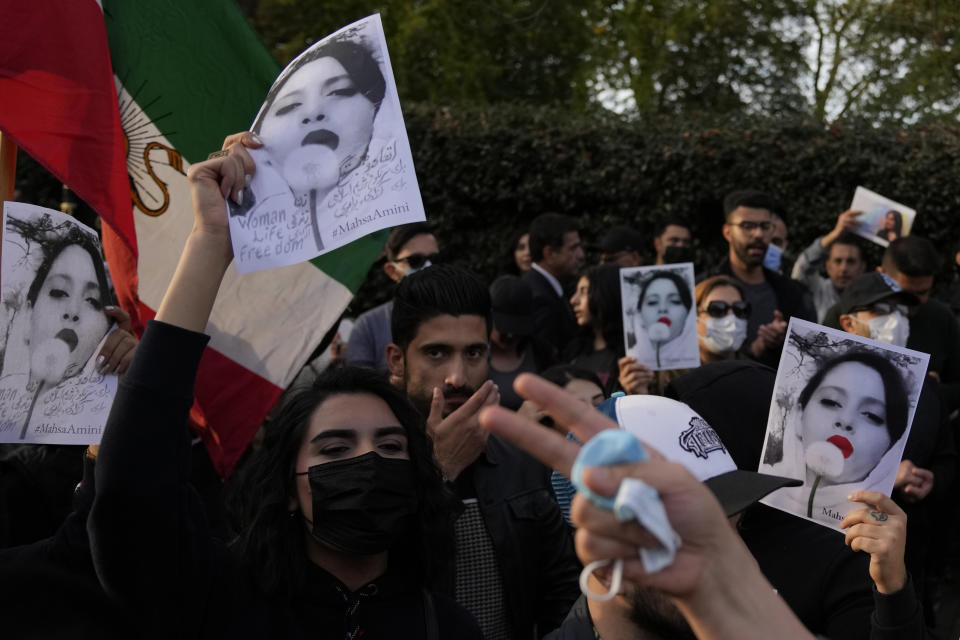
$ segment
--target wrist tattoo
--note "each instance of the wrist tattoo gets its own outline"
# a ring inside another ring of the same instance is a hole
[[[874,520],[880,522],[888,520],[888,514],[882,512],[874,511],[870,511],[869,514]]]

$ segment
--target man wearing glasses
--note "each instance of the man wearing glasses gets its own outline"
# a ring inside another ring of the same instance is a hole
[[[385,246],[386,260],[383,270],[392,281],[398,283],[405,277],[437,262],[439,250],[436,238],[426,223],[414,223],[395,227],[391,232]],[[351,365],[371,367],[385,374],[389,372],[385,354],[386,346],[392,342],[391,329],[391,319],[393,304],[392,299],[363,313],[357,319],[347,344],[346,361]]]
[[[775,368],[778,363],[789,319],[793,316],[812,321],[817,318],[809,291],[801,284],[764,267],[763,260],[771,240],[773,228],[772,212],[781,210],[779,204],[767,194],[757,191],[742,190],[729,193],[724,200],[725,223],[722,228],[723,237],[729,244],[728,258],[718,266],[716,273],[732,276],[742,283],[746,301],[750,303],[752,311],[748,320],[747,335],[744,350],[754,358]]]

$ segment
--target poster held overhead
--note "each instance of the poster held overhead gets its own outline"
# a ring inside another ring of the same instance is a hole
[[[103,307],[110,303],[109,283],[96,233],[63,213],[28,204],[4,202],[2,262],[3,303],[0,307],[0,328],[3,332],[3,352],[0,364],[0,442],[67,444],[98,444],[117,388],[117,375],[103,375],[95,369],[95,357],[111,328]]]
[[[890,496],[912,423],[930,355],[792,318],[790,322],[776,378],[759,471],[803,480],[803,486],[778,490],[763,500],[766,504],[837,530],[845,515],[863,506],[846,499],[855,490],[871,490]]]
[[[277,77],[251,127],[264,143],[262,148],[248,150],[258,168],[239,199],[228,199],[231,235],[237,270],[242,273],[299,263],[317,257],[375,231],[402,224],[425,220],[424,213],[379,14],[371,15],[322,39],[295,58]]]
[[[854,233],[870,241],[885,247],[894,240],[907,235],[911,232],[916,214],[915,210],[878,194],[859,185],[855,191],[854,197],[850,209],[862,212],[858,219],[859,225]]]
[[[694,300],[694,271],[692,262],[669,265],[625,268],[620,270],[625,348],[625,353],[652,370],[663,370],[691,368],[700,364]]]

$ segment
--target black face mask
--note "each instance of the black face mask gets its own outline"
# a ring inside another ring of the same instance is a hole
[[[693,262],[693,252],[691,247],[674,245],[670,245],[665,248],[663,257],[664,263],[671,264],[689,262]]]
[[[368,555],[385,551],[413,525],[418,505],[414,479],[414,470],[410,460],[385,458],[373,451],[358,457],[311,466],[307,472],[312,494],[313,517],[312,534],[319,541],[343,552]]]

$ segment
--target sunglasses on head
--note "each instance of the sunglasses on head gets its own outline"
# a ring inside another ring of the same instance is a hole
[[[895,311],[899,311],[903,315],[908,317],[910,310],[906,305],[887,302],[877,302],[870,305],[854,308],[850,313],[855,313],[861,311],[869,311],[876,315],[883,316],[890,315]]]
[[[745,319],[749,317],[751,310],[750,302],[740,301],[730,303],[715,300],[710,302],[702,311],[707,313],[710,317],[717,318],[725,317],[731,309],[736,317],[741,319]]]
[[[417,270],[425,266],[427,262],[434,264],[439,262],[439,253],[426,254],[418,253],[414,253],[402,258],[398,258],[395,262],[406,262],[411,269]]]

